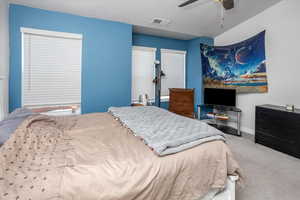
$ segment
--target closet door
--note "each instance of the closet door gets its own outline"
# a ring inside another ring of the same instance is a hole
[[[155,96],[155,85],[153,82],[153,80],[155,76],[155,66],[154,62],[155,62],[156,49],[154,48],[142,47],[134,46],[132,52],[132,102],[138,102],[139,98],[139,95],[147,94],[148,95],[150,100],[154,102]]]

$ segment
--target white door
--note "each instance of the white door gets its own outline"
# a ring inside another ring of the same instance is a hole
[[[165,49],[161,49],[161,65],[162,71],[166,74],[164,75],[166,76],[162,77],[161,86],[161,95],[162,99],[168,99],[169,95],[169,88],[185,88],[185,71],[186,63],[185,65],[186,59],[186,53],[185,51],[181,51]]]
[[[153,80],[155,76],[155,63],[154,65],[156,54],[156,49],[154,48],[142,47],[134,46],[132,52],[132,102],[138,102],[139,98],[139,95],[142,95],[147,94],[150,100],[150,101],[154,101],[155,97],[155,85],[153,82]]]

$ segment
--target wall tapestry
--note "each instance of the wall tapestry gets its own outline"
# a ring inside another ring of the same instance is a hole
[[[257,35],[245,41],[229,46],[210,46],[201,44],[201,51],[203,75],[204,87],[211,88],[236,88],[238,93],[262,93],[268,91],[265,57],[265,30]]]

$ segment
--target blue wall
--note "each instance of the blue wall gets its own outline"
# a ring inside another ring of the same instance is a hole
[[[212,38],[203,37],[190,40],[188,41],[187,66],[186,74],[187,76],[187,88],[195,88],[195,111],[197,111],[197,104],[202,104],[202,97],[203,91],[202,84],[203,86],[202,75],[201,54],[200,49],[200,45],[201,43],[205,44],[212,45],[214,44],[214,40]]]
[[[200,104],[202,101],[202,73],[200,49],[200,43],[213,44],[213,39],[204,37],[191,40],[179,40],[142,34],[132,34],[132,25],[127,24],[96,19],[49,11],[11,4],[10,9],[10,84],[9,92],[10,104],[10,111],[21,106],[21,35],[20,28],[24,27],[83,34],[82,79],[82,113],[106,111],[109,106],[123,106],[130,105],[131,101],[131,51],[132,45],[157,48],[156,60],[160,60],[160,50],[161,48],[187,51],[186,80],[186,84],[187,88],[196,88],[195,104]],[[168,103],[162,103],[162,107],[168,108]]]
[[[20,28],[24,27],[83,34],[82,79],[82,113],[105,111],[110,106],[123,106],[131,104],[131,59],[132,37],[132,25],[84,17],[32,8],[28,7],[11,4],[10,7],[10,83],[9,93],[10,103],[10,111],[21,106],[21,35]]]

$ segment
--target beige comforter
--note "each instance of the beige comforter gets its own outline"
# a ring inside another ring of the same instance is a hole
[[[108,113],[91,114],[74,117],[67,117],[51,118],[41,115],[30,117],[18,128],[12,136],[0,149],[0,199],[41,200],[48,199],[85,200],[194,200],[204,195],[212,188],[223,188],[225,184],[227,175],[239,174],[239,168],[226,144],[221,141],[209,142],[179,153],[163,157],[158,157],[142,142],[134,136]]]

